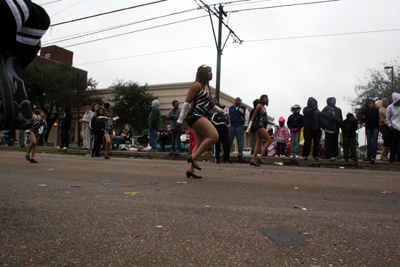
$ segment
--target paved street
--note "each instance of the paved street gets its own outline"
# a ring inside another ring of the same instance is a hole
[[[400,204],[400,195],[392,191],[400,191],[400,177],[398,172],[366,170],[277,166],[251,167],[247,164],[218,164],[207,162],[199,162],[203,170],[197,173],[204,176],[202,180],[186,179],[185,172],[188,164],[183,161],[137,159],[133,158],[113,158],[109,160],[84,156],[49,154],[37,154],[38,165],[29,163],[21,152],[0,151],[0,266],[263,266],[400,266]],[[259,231],[284,227],[298,231],[298,238],[305,238],[302,245],[291,245],[295,238],[286,239],[287,245],[282,245],[283,234],[273,240]],[[390,194],[380,194],[384,190],[393,192]]]

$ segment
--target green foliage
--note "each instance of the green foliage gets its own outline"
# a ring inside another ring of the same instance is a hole
[[[122,128],[124,124],[128,123],[133,129],[136,135],[140,135],[144,129],[148,129],[148,124],[149,110],[151,103],[155,98],[152,93],[148,93],[148,88],[147,84],[142,86],[135,82],[125,82],[121,80],[117,80],[117,82],[112,84],[109,88],[113,90],[113,94],[110,100],[113,104],[112,110],[121,118],[117,122],[115,129]]]
[[[398,58],[391,61],[387,63],[383,63],[381,69],[367,69],[367,77],[362,81],[360,80],[358,85],[356,85],[354,89],[357,97],[348,99],[354,109],[356,117],[360,122],[361,118],[361,111],[365,106],[366,99],[373,99],[377,101],[386,98],[392,103],[392,92],[399,92],[400,86],[399,80],[400,76],[400,63]],[[392,79],[392,73],[391,69],[384,69],[385,66],[393,66],[393,82]]]
[[[90,105],[92,101],[90,97],[95,91],[97,84],[95,80],[91,78],[87,80],[86,75],[67,64],[62,63],[49,65],[42,65],[34,61],[24,69],[23,74],[25,86],[29,99],[32,104],[39,103],[41,106],[43,111],[46,115],[46,120],[50,130],[58,116],[61,107],[68,105],[70,105],[74,108],[80,106]]]

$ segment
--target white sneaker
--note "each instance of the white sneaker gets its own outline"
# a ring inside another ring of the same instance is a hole
[[[294,158],[294,156],[292,155],[290,155],[290,158]]]
[[[58,146],[57,149],[60,149],[62,147]]]
[[[285,158],[287,156],[283,155],[282,154],[282,158]]]
[[[64,146],[63,150],[67,150],[69,148],[65,147]]]
[[[295,158],[299,158],[299,155],[295,155]]]
[[[277,155],[273,156],[277,158],[279,156]]]

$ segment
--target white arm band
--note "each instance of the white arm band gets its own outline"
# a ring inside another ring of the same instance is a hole
[[[183,124],[183,120],[185,116],[187,111],[189,108],[189,104],[188,102],[184,102],[184,103],[181,110],[179,117],[177,121],[177,123],[182,124]]]
[[[228,112],[229,111],[224,111],[224,110],[215,105],[213,108],[213,112],[214,111],[218,113],[223,116],[227,114]]]
[[[253,121],[250,121],[246,131],[246,133],[250,133],[253,123]]]

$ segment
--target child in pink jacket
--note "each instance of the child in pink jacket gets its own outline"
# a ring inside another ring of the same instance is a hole
[[[280,156],[280,153],[282,149],[282,157],[285,157],[285,147],[290,135],[289,133],[289,129],[285,126],[285,119],[284,117],[280,117],[278,121],[279,121],[279,125],[276,129],[274,136],[275,136],[275,140],[277,145],[275,156],[276,157]]]

